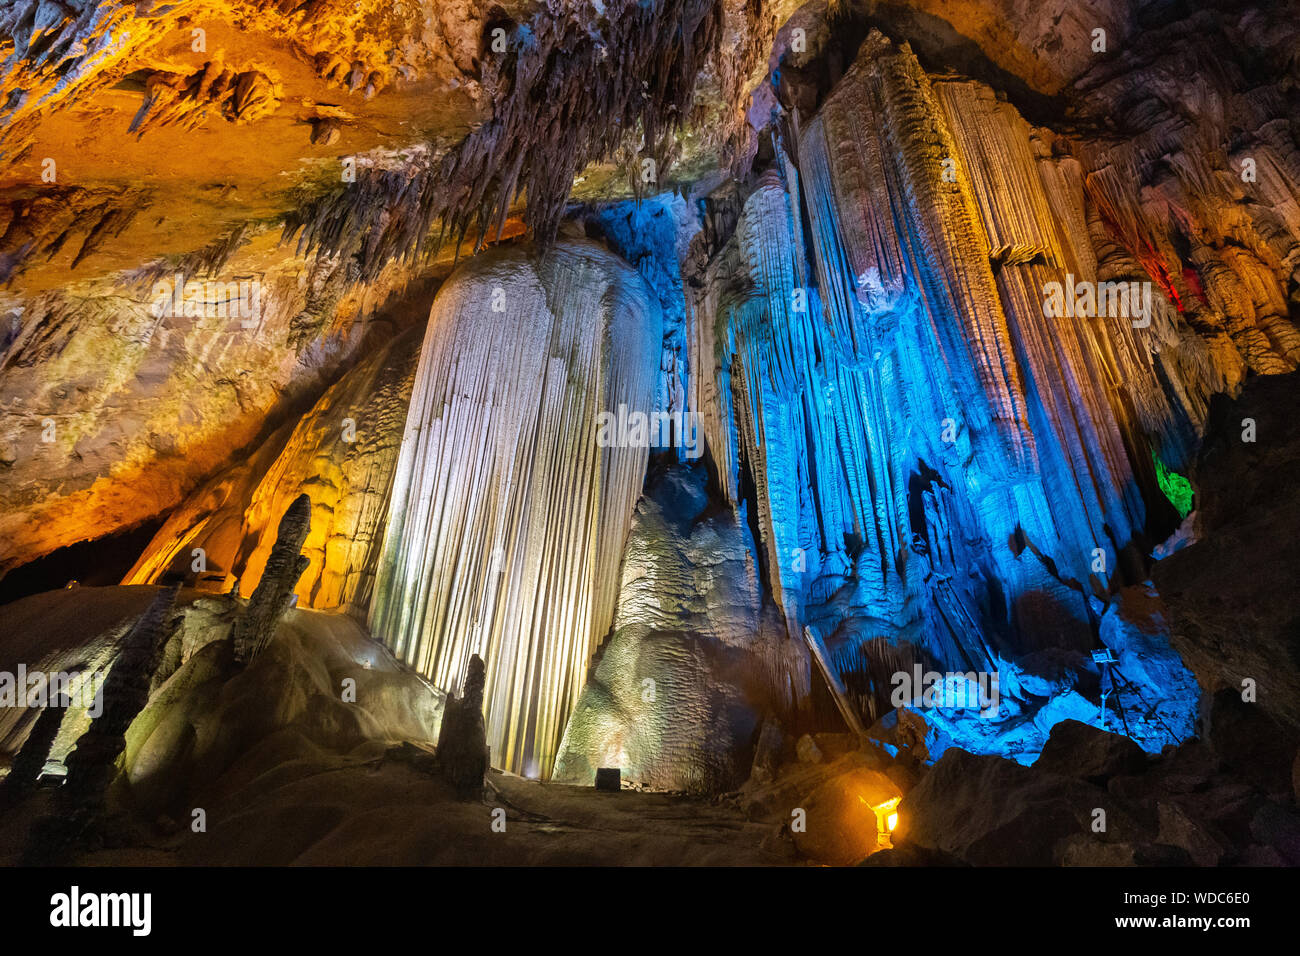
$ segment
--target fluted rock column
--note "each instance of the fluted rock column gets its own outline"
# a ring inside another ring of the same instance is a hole
[[[621,260],[593,243],[563,243],[543,255],[519,248],[492,251],[470,261],[448,280],[435,301],[424,343],[398,464],[370,616],[372,633],[443,689],[460,688],[473,653],[486,662],[485,709],[492,764],[522,773],[548,775],[568,715],[585,680],[591,652],[611,623],[623,547],[644,477],[649,445],[631,429],[613,442],[598,442],[601,412],[650,412],[661,348],[661,309],[645,281]]]

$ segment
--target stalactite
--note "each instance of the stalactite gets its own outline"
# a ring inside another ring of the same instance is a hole
[[[80,244],[72,261],[73,269],[110,239],[118,235],[152,202],[148,189],[53,187],[49,191],[0,206],[0,282],[8,282],[20,274],[27,263],[42,257],[51,258],[81,234]]]
[[[733,239],[704,270],[690,308],[692,359],[700,379],[693,388],[728,495],[737,501],[749,468],[770,584],[793,626],[809,624],[825,637],[826,657],[869,717],[888,709],[881,675],[909,660],[963,672],[1015,672],[1015,661],[1043,645],[1086,649],[1094,639],[1087,602],[1122,578],[1120,556],[1141,534],[1146,518],[1142,489],[1154,483],[1149,447],[1184,448],[1195,421],[1186,401],[1165,384],[1165,350],[1192,361],[1158,292],[1149,316],[1052,314],[1044,302],[1050,282],[1103,280],[1093,246],[1089,198],[1081,165],[977,82],[946,80],[932,85],[909,51],[874,34],[814,117],[791,116],[770,172],[760,177],[744,205]],[[814,262],[805,264],[801,205],[806,211]]]
[[[295,47],[307,61],[307,67],[335,87],[371,98],[403,74],[409,78],[439,74],[460,80],[473,66],[456,64],[456,54],[441,45],[463,31],[480,37],[486,12],[470,7],[444,24],[386,0],[240,0],[190,0],[166,4],[112,0],[16,0],[0,9],[0,76],[11,95],[0,108],[0,163],[15,160],[31,145],[42,116],[83,101],[142,70],[151,76],[144,109],[153,112],[165,102],[173,104],[173,120],[220,99],[228,119],[245,121],[272,107],[279,94],[274,82],[258,69],[233,70],[211,63],[189,77],[174,73],[174,59],[159,57],[160,47],[194,24],[219,19]]]
[[[597,641],[609,628],[618,585],[618,566],[649,452],[645,439],[598,446],[598,414],[650,411],[662,347],[662,323],[657,302],[638,274],[594,244],[563,243],[538,256],[511,249],[485,253],[460,268],[440,290],[431,313],[400,453],[370,617],[372,632],[442,689],[457,687],[474,653],[486,661],[488,742],[497,765],[529,774],[547,774]]]
[[[922,304],[939,348],[953,374],[953,388],[964,395],[982,398],[962,401],[966,421],[984,455],[985,467],[1009,480],[1034,471],[1033,441],[1025,422],[1025,398],[1014,366],[1006,363],[1008,334],[989,263],[989,248],[967,177],[944,175],[958,152],[930,84],[905,44],[899,51],[876,32],[865,42],[855,64],[815,118],[807,123],[800,140],[801,164],[811,178],[810,191],[842,196],[833,211],[815,202],[809,208],[816,230],[835,230],[822,245],[842,248],[817,265],[820,286],[837,292],[826,297],[834,320],[849,338],[857,323],[856,310],[904,312],[908,304],[896,298],[902,293]],[[850,277],[834,276],[835,255],[846,256]],[[1000,451],[981,437],[991,429]],[[824,158],[803,158],[820,151]]]
[[[285,237],[299,236],[299,248],[359,256],[363,277],[370,277],[391,258],[409,259],[429,252],[427,242],[434,223],[441,220],[440,234],[457,242],[474,228],[479,246],[521,191],[528,195],[526,221],[535,239],[544,245],[554,238],[573,180],[587,162],[611,158],[632,139],[638,170],[643,160],[654,159],[657,183],[666,175],[665,156],[654,153],[662,133],[674,131],[691,112],[696,77],[718,50],[722,24],[722,4],[716,0],[622,0],[610,6],[596,31],[583,16],[558,16],[546,8],[517,31],[510,55],[484,58],[484,88],[498,91],[492,117],[441,159],[396,171],[365,167],[355,183],[293,213],[285,222]],[[730,124],[743,124],[743,116],[732,116]]]
[[[990,88],[971,82],[944,82],[933,85],[958,152],[952,158],[952,175],[970,180],[992,258],[1004,264],[1028,263],[1040,256],[1058,265],[1065,257],[1052,224],[1051,211],[1039,180],[1030,143],[1028,124],[1007,104],[999,104]]]
[[[159,280],[172,278],[179,273],[188,279],[201,277],[210,278],[220,275],[237,251],[250,242],[253,229],[248,223],[240,223],[225,234],[202,248],[173,260],[160,259],[127,273],[126,282],[139,288],[148,289]]]
[[[1176,325],[1189,327],[1204,344],[1182,335],[1173,364],[1191,374],[1184,391],[1195,421],[1203,419],[1205,396],[1224,387],[1235,390],[1247,368],[1262,375],[1291,371],[1300,360],[1300,340],[1287,299],[1300,254],[1300,151],[1280,116],[1291,74],[1286,32],[1243,20],[1223,23],[1207,10],[1151,28],[1149,42],[1126,47],[1113,62],[1099,63],[1080,83],[1079,115],[1086,123],[1105,124],[1118,101],[1142,104],[1125,137],[1082,137],[1074,146],[1086,173],[1085,187],[1107,237],[1095,236],[1104,270],[1111,257],[1134,261],[1138,273],[1158,284],[1179,316]],[[1229,47],[1257,50],[1249,62],[1223,54],[1225,44],[1211,38],[1227,30]],[[1278,48],[1246,38],[1256,30],[1278,38]]]
[[[217,59],[206,63],[202,69],[188,75],[157,71],[150,74],[145,82],[145,98],[128,130],[140,137],[150,130],[172,125],[188,130],[198,129],[214,114],[232,122],[251,122],[273,113],[283,97],[277,83],[260,70],[252,69],[241,71],[226,66]]]

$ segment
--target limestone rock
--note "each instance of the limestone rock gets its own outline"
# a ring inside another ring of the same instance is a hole
[[[4,572],[73,544],[134,528],[195,497],[179,511],[203,517],[240,492],[241,485],[261,483],[280,451],[268,438],[301,415],[300,404],[311,404],[361,351],[374,317],[362,312],[359,290],[349,289],[335,301],[325,324],[297,348],[288,341],[290,323],[306,302],[300,282],[301,261],[287,254],[267,256],[268,235],[259,232],[252,246],[205,279],[198,266],[172,265],[136,283],[94,281],[74,294],[61,290],[0,296],[13,325],[0,339],[0,448],[8,448],[13,459],[0,484],[0,568]],[[238,551],[240,527],[220,528],[222,516],[212,515],[210,529],[177,528],[175,535],[214,536],[214,552]],[[131,572],[134,583],[158,582],[170,567]],[[390,273],[363,293],[385,299],[395,277]],[[192,547],[165,556],[191,574]],[[324,422],[306,424],[311,439],[320,440]],[[366,420],[358,418],[361,442],[369,440]],[[331,423],[334,437],[341,435],[341,424]],[[278,503],[275,517],[295,494]],[[176,310],[177,290],[185,302]],[[378,395],[372,408],[384,408]]]
[[[1282,750],[1300,745],[1300,701],[1293,689],[1300,680],[1300,664],[1295,655],[1296,591],[1291,570],[1300,564],[1300,520],[1291,481],[1300,466],[1300,441],[1289,424],[1299,415],[1294,374],[1255,379],[1235,401],[1221,395],[1212,405],[1204,444],[1193,472],[1198,494],[1198,540],[1156,564],[1151,575],[1168,611],[1172,643],[1208,694],[1241,697],[1249,680],[1255,687],[1256,703],[1242,707],[1260,709],[1259,728],[1276,721],[1284,741],[1268,731],[1257,740],[1278,746],[1277,762],[1285,759]],[[1256,441],[1244,441],[1252,422]],[[1237,746],[1253,746],[1243,737],[1229,747]]]
[[[1103,786],[1111,777],[1123,774],[1141,773],[1147,762],[1146,754],[1131,739],[1116,733],[1110,733],[1074,720],[1064,720],[1054,726],[1040,756],[1033,766],[1039,771],[1073,777]]]
[[[742,783],[757,758],[754,751],[761,713],[791,711],[790,676],[807,681],[807,660],[788,656],[795,647],[761,617],[755,557],[748,529],[732,516],[711,514],[704,491],[704,468],[680,465],[657,473],[637,507],[623,560],[622,580],[612,636],[606,641],[566,729],[553,779],[587,785],[599,766],[620,767],[625,781],[651,788],[697,792],[726,792]]]
[[[1180,847],[1157,843],[1136,844],[1125,842],[1104,843],[1087,837],[1076,836],[1070,838],[1061,850],[1060,861],[1063,866],[1087,867],[1160,866],[1186,867],[1195,861]]]
[[[102,803],[108,785],[117,771],[116,761],[125,749],[125,735],[130,725],[146,704],[155,669],[168,634],[169,621],[178,588],[161,589],[148,608],[127,634],[103,692],[102,711],[67,758],[68,778],[61,795],[69,808]]]
[[[1149,841],[1153,834],[1142,829],[1111,794],[1081,781],[1028,768],[996,756],[976,756],[954,748],[948,751],[901,801],[895,839],[957,856],[973,865],[1050,865],[1055,862],[1057,845],[1078,837],[1109,843]],[[1107,831],[1103,834],[1093,833],[1092,826],[1097,808],[1106,811]]]
[[[274,540],[275,520],[300,493],[312,497],[311,529],[303,548],[311,563],[294,589],[301,605],[320,609],[363,608],[368,604],[387,506],[418,355],[418,337],[413,330],[382,347],[342,376],[297,423],[270,436],[251,458],[211,478],[170,515],[124,579],[124,583],[149,583],[179,572],[188,576],[194,547],[203,548],[208,575],[224,584],[235,578],[250,592],[259,584]]]
[[[805,813],[804,828],[792,828],[792,837],[799,852],[824,864],[837,865],[850,865],[858,863],[878,850],[882,846],[881,823],[876,807],[897,799],[899,794],[894,784],[882,773],[865,769],[856,769],[831,778],[810,793],[801,803]]]

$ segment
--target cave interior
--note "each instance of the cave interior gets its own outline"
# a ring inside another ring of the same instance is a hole
[[[0,21],[0,864],[1300,866],[1300,495],[1300,8],[1249,0],[454,0],[12,0]]]

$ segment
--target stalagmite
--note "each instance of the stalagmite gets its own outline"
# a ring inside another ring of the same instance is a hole
[[[617,589],[619,563],[648,456],[648,435],[602,431],[603,413],[622,421],[650,411],[662,347],[661,311],[651,291],[631,268],[593,243],[563,243],[540,255],[521,250],[500,250],[477,256],[443,286],[432,308],[398,464],[370,616],[371,632],[442,689],[460,687],[474,653],[485,660],[488,741],[495,764],[521,773],[548,775],[569,712],[582,686],[591,652],[609,627]]]
[[[123,641],[121,650],[104,685],[102,711],[65,760],[69,771],[64,792],[70,806],[82,807],[103,801],[105,790],[116,770],[116,762],[125,747],[125,734],[131,723],[148,700],[149,690],[169,629],[171,613],[179,587],[161,588],[154,600],[133,626]]]
[[[471,657],[468,667],[464,687],[460,696],[449,695],[445,703],[436,751],[437,767],[453,786],[462,799],[481,797],[484,778],[489,762],[483,707],[485,671],[483,660],[476,654]]]
[[[23,856],[28,865],[62,864],[73,851],[93,849],[106,837],[105,819],[110,812],[109,789],[119,770],[119,760],[126,748],[125,736],[133,720],[147,704],[153,678],[172,625],[171,616],[179,587],[161,588],[149,606],[131,627],[125,638],[102,690],[102,710],[65,759],[67,778],[57,795],[53,814],[36,821]]]
[[[241,663],[248,663],[261,652],[274,635],[281,616],[289,606],[299,579],[311,561],[299,552],[310,531],[311,517],[311,500],[307,494],[301,494],[286,510],[279,524],[276,539],[266,563],[264,573],[248,604],[236,617],[233,630],[234,658]]]
[[[16,804],[27,796],[37,785],[63,721],[69,701],[67,695],[49,701],[42,710],[22,748],[14,759],[8,774],[0,783],[0,809]]]

